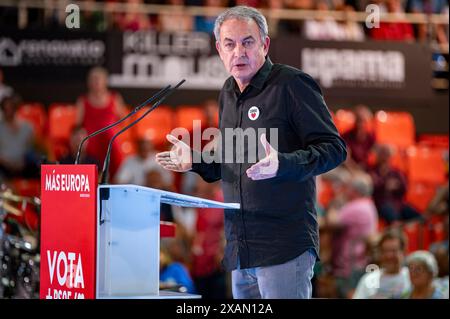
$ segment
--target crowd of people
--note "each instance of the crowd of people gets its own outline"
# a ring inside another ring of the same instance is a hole
[[[352,110],[355,119],[353,127],[340,134],[347,144],[347,160],[335,169],[317,177],[320,247],[319,260],[314,267],[313,296],[320,298],[448,298],[448,214],[448,146],[446,152],[446,184],[436,185],[435,194],[426,209],[420,209],[410,203],[406,197],[410,184],[404,171],[392,164],[394,148],[389,144],[378,143],[373,128],[373,111],[364,105],[358,105]],[[183,13],[183,6],[225,7],[237,4],[269,9],[292,9],[315,10],[322,14],[313,19],[297,20],[284,20],[268,15],[271,36],[298,33],[311,40],[344,41],[384,40],[434,42],[448,49],[448,26],[440,25],[411,24],[403,20],[404,13],[448,14],[448,1],[442,0],[248,0],[126,0],[127,12],[102,12],[82,10],[81,29],[92,31],[120,30],[125,31],[151,30],[173,32],[201,31],[212,34],[216,16],[193,16]],[[89,134],[123,117],[127,112],[126,103],[118,92],[108,89],[108,72],[100,67],[94,67],[87,76],[87,92],[81,92],[76,102],[77,117],[62,153],[53,158],[51,146],[36,135],[31,124],[18,118],[17,113],[23,101],[0,73],[0,184],[10,188],[15,178],[39,180],[39,166],[50,158],[61,164],[74,164],[80,141]],[[224,212],[220,209],[188,209],[161,204],[161,220],[176,223],[176,237],[162,240],[160,261],[161,289],[200,294],[205,298],[231,298],[230,279],[220,263],[224,253]],[[113,183],[139,185],[222,201],[223,197],[219,183],[208,184],[194,173],[178,174],[163,169],[154,161],[158,151],[169,149],[171,145],[155,145],[151,139],[140,136],[133,139],[135,152],[125,157],[119,150],[117,143],[113,144],[109,174]],[[381,11],[397,15],[400,22],[382,22],[378,28],[369,29],[361,22],[335,20],[325,13],[330,10],[342,11],[349,15],[356,11],[364,11],[368,4],[377,4]],[[410,223],[429,225],[436,219],[445,230],[441,239],[424,245],[423,240],[412,252],[405,231]],[[80,163],[97,164],[100,173],[108,143],[115,131],[111,131],[87,142],[81,154]],[[56,11],[30,9],[28,27],[34,29],[57,28],[64,24]],[[206,123],[202,123],[202,128],[217,127],[218,103],[209,99],[204,104]],[[0,7],[0,28],[16,24],[17,12],[15,8]],[[167,10],[147,15],[140,10],[142,4],[167,4]],[[106,5],[123,1],[105,0]],[[86,6],[96,1],[84,0]],[[326,200],[321,196],[327,192]]]
[[[125,3],[127,12],[97,11],[91,6],[97,1],[93,0],[85,0],[83,4],[92,9],[82,11],[80,26],[83,30],[97,31],[116,30],[126,31],[149,30],[172,32],[180,31],[185,32],[197,31],[211,33],[213,28],[215,16],[192,16],[184,13],[183,6],[201,6],[214,8],[238,5],[248,5],[262,9],[274,10],[281,9],[304,10],[315,10],[321,13],[315,18],[300,20],[281,19],[275,15],[267,17],[272,36],[283,34],[301,34],[310,40],[362,41],[366,39],[412,41],[416,40],[422,42],[431,41],[448,48],[448,25],[437,24],[433,25],[421,24],[412,24],[404,19],[404,13],[443,14],[448,14],[448,1],[442,0],[428,0],[424,1],[414,0],[263,0],[121,0],[104,0],[106,7],[116,3]],[[350,17],[356,11],[365,12],[368,4],[377,4],[380,13],[390,13],[398,16],[398,22],[383,22],[376,28],[367,28],[364,22],[357,22],[349,19],[345,21],[339,21],[327,15],[328,10],[344,12],[346,17]],[[64,20],[55,8],[42,10],[30,9],[28,13],[28,27],[33,29],[52,28],[64,28]],[[0,27],[6,26],[17,25],[17,8],[0,8]],[[142,12],[141,7],[145,4],[168,5],[158,13],[147,14]]]
[[[423,251],[409,251],[405,229],[410,224],[426,224],[438,215],[445,230],[443,243],[448,242],[448,186],[444,184],[436,188],[435,198],[430,202],[425,210],[421,210],[408,202],[406,194],[410,185],[406,174],[392,164],[393,146],[386,144],[378,144],[374,135],[371,123],[371,111],[363,105],[357,105],[354,111],[355,117],[355,126],[342,135],[347,144],[348,154],[346,162],[334,170],[319,176],[319,193],[321,183],[332,185],[333,195],[326,200],[319,201],[321,214],[320,219],[322,257],[317,279],[318,296],[324,295],[345,298],[418,298],[423,292],[429,298],[448,298],[448,263],[436,254],[436,249],[422,242],[418,245]],[[419,280],[414,272],[414,263],[419,263],[427,275]],[[441,155],[447,160],[447,184],[448,182],[448,149]],[[405,254],[410,254],[405,260]]]
[[[333,170],[316,178],[319,198],[326,184],[331,185],[332,195],[326,200],[318,200],[320,235],[320,261],[316,263],[313,292],[316,297],[363,298],[448,298],[448,185],[441,185],[426,210],[422,211],[409,204],[405,197],[409,183],[404,173],[392,165],[390,158],[392,153],[391,146],[377,143],[371,123],[373,116],[371,111],[367,106],[357,105],[353,111],[355,118],[354,127],[341,134],[347,145],[348,156],[345,162]],[[220,264],[224,246],[223,211],[219,209],[188,209],[163,205],[161,209],[161,220],[173,222],[178,226],[175,238],[165,240],[161,254],[161,288],[200,293],[206,298],[225,298],[230,296],[229,279]],[[110,175],[114,183],[140,185],[223,201],[219,183],[208,184],[193,173],[180,174],[163,170],[155,161],[155,155],[159,150],[148,138],[135,139],[136,153],[125,157],[115,154],[115,162],[111,167]],[[47,154],[38,145],[30,123],[18,120],[15,115],[21,102],[11,87],[5,84],[1,75],[0,89],[1,99],[0,142],[0,182],[7,185],[10,180],[16,178],[39,178],[39,166]],[[107,72],[99,67],[91,69],[87,77],[87,93],[81,93],[77,101],[78,119],[73,127],[66,153],[57,158],[57,163],[73,163],[79,143],[83,137],[119,118],[126,112],[125,103],[118,93],[110,91],[107,86]],[[417,251],[408,251],[403,228],[411,222],[424,223],[437,216],[445,228],[445,238]],[[81,163],[99,164],[103,162],[105,150],[100,140],[91,139],[82,153]],[[217,105],[208,99],[205,103],[205,113],[216,114]],[[217,119],[210,116],[204,127],[217,126]],[[448,183],[448,152],[447,148],[447,179]]]

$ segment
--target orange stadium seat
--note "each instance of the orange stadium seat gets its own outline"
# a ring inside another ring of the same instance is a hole
[[[333,198],[334,196],[334,192],[332,183],[330,181],[323,179],[320,180],[320,185],[318,188],[319,192],[318,193],[318,201],[322,208],[326,209]]]
[[[431,243],[443,241],[446,239],[445,231],[445,227],[444,222],[439,222],[441,223],[436,223],[431,225]]]
[[[395,168],[401,171],[402,173],[407,174],[408,168],[407,161],[408,159],[404,150],[393,145],[393,153],[390,159],[390,164]]]
[[[70,138],[71,132],[76,123],[77,111],[74,105],[66,104],[52,104],[49,108],[49,137],[53,140],[61,140],[68,141]]]
[[[75,106],[71,104],[66,104],[54,103],[49,106],[49,140],[51,155],[52,160],[58,160],[66,155],[69,151],[69,143],[70,137],[72,130],[76,123],[76,119],[77,115]]]
[[[131,127],[130,129],[124,131],[123,133],[118,136],[115,142],[119,144],[119,148],[121,155],[122,159],[123,159],[128,156],[136,153],[135,136],[134,132]],[[117,132],[121,129],[125,127],[132,122],[133,119],[128,119],[122,123],[117,131]]]
[[[170,133],[173,128],[174,118],[174,114],[172,110],[169,106],[160,106],[145,117],[133,127],[133,131],[137,139],[148,139],[153,142],[154,146],[157,148],[163,147],[166,143],[166,135]],[[148,109],[143,109],[135,115],[135,119],[145,113]]]
[[[436,192],[436,185],[432,184],[417,182],[410,182],[408,186],[406,197],[406,201],[417,209],[421,212],[425,211]]]
[[[420,235],[421,230],[421,226],[419,222],[408,222],[410,223],[406,223],[403,227],[403,231],[407,239],[407,249],[406,249],[408,254],[414,251],[421,249],[422,244],[421,241],[421,233]]]
[[[40,103],[26,103],[21,105],[20,105],[17,111],[16,115],[18,119],[28,122],[32,126],[34,133],[38,139],[42,138],[45,134],[47,122],[47,114],[44,106]]]
[[[202,107],[193,105],[179,105],[175,111],[175,127],[184,128],[191,132],[192,132],[193,128],[194,120],[199,120],[202,127],[206,125],[206,116]]]
[[[446,168],[442,150],[425,146],[411,146],[407,151],[408,163],[408,179],[410,183],[415,182],[421,182],[438,185],[446,182]]]
[[[415,126],[413,118],[411,114],[406,112],[400,112],[382,111],[376,111],[374,122],[374,126],[376,139],[377,144],[388,144],[395,145],[401,148],[409,147],[415,143]]]
[[[447,149],[449,148],[449,136],[444,134],[423,134],[418,137],[418,143],[421,145],[425,145],[433,147],[437,147]]]

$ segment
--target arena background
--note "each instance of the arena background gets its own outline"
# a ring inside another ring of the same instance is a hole
[[[391,144],[396,151],[393,165],[407,177],[408,185],[404,200],[422,213],[426,220],[405,222],[399,226],[409,238],[408,253],[420,249],[429,249],[432,244],[446,241],[448,258],[448,185],[446,209],[443,213],[432,213],[427,209],[438,191],[448,183],[448,1],[444,1],[440,12],[416,12],[416,1],[399,1],[401,12],[383,13],[381,23],[410,24],[412,35],[395,32],[376,37],[365,25],[368,14],[365,10],[370,1],[257,1],[182,1],[14,1],[0,0],[0,69],[3,73],[3,82],[22,98],[16,118],[29,122],[34,130],[36,157],[36,173],[0,178],[2,195],[0,209],[13,205],[22,217],[14,221],[18,228],[11,227],[6,211],[5,232],[24,245],[29,241],[33,249],[17,248],[21,259],[12,264],[8,257],[13,247],[4,248],[1,256],[10,269],[2,277],[4,298],[36,298],[38,262],[30,263],[38,254],[38,226],[31,226],[23,206],[24,199],[32,204],[32,223],[39,224],[39,161],[57,162],[68,153],[71,130],[75,120],[74,107],[78,97],[87,91],[86,78],[91,67],[102,66],[109,72],[109,89],[119,92],[128,107],[136,106],[164,86],[186,79],[186,84],[166,101],[167,123],[157,123],[151,119],[130,131],[120,142],[122,163],[136,152],[136,142],[140,137],[151,141],[155,149],[167,148],[164,137],[172,127],[193,125],[186,122],[196,119],[207,120],[205,102],[217,99],[220,88],[227,76],[217,53],[209,19],[200,17],[215,17],[226,5],[245,4],[259,7],[268,16],[271,39],[270,57],[274,63],[284,63],[300,68],[315,78],[323,89],[324,97],[341,134],[352,129],[355,119],[354,106],[365,105],[373,114],[370,123],[378,144]],[[196,241],[195,212],[191,212],[177,221],[182,232],[179,239],[185,251],[172,259],[182,262],[196,280],[191,244]],[[317,297],[337,297],[331,290],[334,284],[332,273],[322,270],[317,275],[316,285],[321,285]],[[171,190],[194,194],[199,182],[174,173]],[[337,191],[332,182],[325,180],[319,191],[319,201],[325,214]],[[80,28],[67,28],[65,7],[75,2],[81,10]],[[224,296],[230,297],[229,278],[217,268],[216,273],[222,276]],[[333,27],[327,26],[308,25],[308,21],[333,21]],[[391,1],[374,1],[388,12]],[[359,29],[359,37],[343,31],[346,27]],[[389,225],[380,218],[379,235]],[[448,261],[446,274],[439,274],[448,279]],[[369,160],[374,163],[375,153]]]

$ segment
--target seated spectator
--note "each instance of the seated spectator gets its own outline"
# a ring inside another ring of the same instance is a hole
[[[333,271],[336,281],[339,297],[343,298],[347,298],[351,296],[359,280],[364,273],[368,262],[367,249],[367,241],[376,234],[378,222],[378,215],[375,206],[371,197],[372,191],[372,182],[369,175],[362,173],[352,177],[346,191],[348,202],[339,210],[335,212],[329,211],[326,217],[326,225],[333,230],[332,261]]]
[[[332,197],[324,209],[330,210],[331,209],[338,210],[348,201],[345,191],[346,185],[350,183],[354,171],[349,169],[345,163],[343,163],[334,169],[319,176],[324,181],[331,183],[332,193]],[[348,155],[346,160],[348,160]]]
[[[310,40],[339,40],[340,36],[340,32],[338,24],[336,20],[332,17],[326,13],[330,10],[328,2],[324,0],[320,0],[316,2],[316,6],[315,8],[318,12],[322,13],[320,18],[308,19],[304,21],[304,27],[305,37]]]
[[[321,40],[344,41],[364,41],[364,32],[362,26],[356,22],[349,19],[342,21],[337,21],[325,13],[330,10],[329,2],[324,0],[319,0],[316,4],[316,9],[324,14],[319,18],[311,20],[312,19],[305,20],[304,25],[304,29],[306,38],[312,40]],[[348,17],[355,11],[351,6],[347,6],[342,3],[336,3],[337,7],[332,8],[337,11],[344,11]]]
[[[447,183],[438,187],[434,196],[431,201],[430,201],[426,210],[426,214],[429,216],[434,215],[447,215],[448,219],[449,211],[449,186],[448,182],[449,170],[449,156],[448,149],[444,155],[446,174]]]
[[[396,14],[399,22],[380,22],[379,27],[375,27],[370,29],[370,34],[372,39],[379,40],[406,41],[413,41],[415,37],[413,28],[411,24],[405,20],[404,15],[404,10],[402,6],[401,0],[387,0],[386,6],[389,13]]]
[[[226,298],[226,276],[224,271],[221,266],[221,261],[223,257],[223,251],[225,242],[224,235],[224,214],[223,209],[214,208],[212,209],[198,208],[195,229],[192,240],[191,255],[192,275],[199,294],[205,298],[218,299],[222,299]],[[220,189],[218,183],[211,184],[204,181],[197,174],[197,183],[194,195],[202,198],[220,201],[224,201]]]
[[[170,239],[161,240],[160,249],[160,290],[168,290],[186,293],[196,293],[196,290],[194,284],[186,266],[179,262],[174,261],[170,251],[169,245],[168,241],[174,241]]]
[[[172,182],[172,177],[171,173],[166,170],[162,169],[161,166],[154,164],[147,165],[143,167],[144,186],[156,189],[168,191],[173,191]],[[174,220],[173,211],[175,207],[171,205],[165,203],[161,203],[160,212],[160,220],[165,221],[173,222]]]
[[[33,130],[30,124],[26,122],[20,121],[15,117],[19,104],[19,98],[15,97],[7,97],[3,99],[0,106],[3,114],[3,118],[0,122],[0,179],[4,178],[7,179],[15,177],[36,177],[35,174],[38,174],[38,162],[33,147]]]
[[[413,299],[445,299],[445,292],[441,290],[441,286],[437,286],[433,283],[433,279],[437,277],[438,273],[438,266],[435,258],[431,252],[421,250],[423,251],[415,251],[406,258],[406,263],[409,269],[410,278],[412,286],[410,291],[405,294],[404,298]]]
[[[441,186],[436,189],[436,193],[433,198],[430,202],[427,208],[427,214],[430,215],[448,215],[449,213],[449,185],[448,183],[446,184]]]
[[[151,23],[149,16],[142,12],[141,8],[143,4],[143,0],[127,0],[126,5],[127,11],[121,15],[116,17],[118,26],[122,31],[131,31],[148,30],[152,28]]]
[[[348,158],[361,168],[361,169],[366,170],[369,165],[368,161],[369,155],[375,144],[375,136],[373,130],[369,127],[373,117],[372,113],[368,107],[364,105],[357,105],[354,112],[355,116],[355,126],[351,129],[343,134],[342,137],[345,141],[348,149],[350,150]]]
[[[423,24],[417,24],[417,37],[419,41],[424,42],[430,42],[430,40],[439,44],[444,51],[448,51],[448,33],[444,24],[435,24],[431,25]],[[410,8],[412,13],[421,13],[429,15],[434,14],[447,14],[448,18],[448,1],[444,0],[410,0]],[[448,31],[448,25],[447,28]]]
[[[341,10],[345,12],[346,16],[346,20],[338,22],[341,30],[342,35],[341,41],[365,41],[365,35],[364,30],[361,24],[349,18],[354,15],[355,10],[353,6],[347,5],[343,5]]]
[[[447,299],[449,298],[449,239],[448,235],[449,217],[447,214],[444,220],[444,239],[441,241],[433,243],[428,250],[433,254],[437,261],[439,273],[435,280],[435,284],[440,287],[439,289],[444,292]]]
[[[158,17],[158,30],[164,32],[181,32],[192,31],[194,28],[194,20],[193,16],[184,13],[183,7],[185,4],[185,0],[169,0],[168,3],[173,6],[168,6],[168,9],[161,10]]]
[[[211,34],[213,33],[216,16],[212,15],[206,15],[204,16],[196,16],[195,19],[195,26],[194,30],[198,32],[205,32]],[[204,0],[201,2],[203,2],[206,12],[209,8],[224,7],[225,5],[225,0]]]
[[[140,139],[136,141],[137,150],[136,154],[130,155],[124,159],[120,166],[116,175],[116,182],[120,184],[124,184],[145,185],[145,173],[147,169],[152,166],[155,162],[155,155],[156,153],[153,145],[151,141],[147,139]]]
[[[375,265],[371,267],[369,272],[364,275],[359,282],[353,296],[354,299],[397,299],[402,297],[411,289],[411,285],[408,268],[403,266],[406,244],[404,236],[397,229],[389,229],[381,237],[378,243],[378,248],[380,268]]]
[[[387,145],[378,145],[376,152],[377,156],[375,165],[369,169],[374,183],[374,192],[373,197],[378,211],[381,218],[389,224],[393,223],[397,224],[407,220],[418,219],[422,220],[423,216],[415,209],[406,203],[405,198],[407,190],[407,184],[406,177],[398,170],[392,167],[390,163],[391,151],[390,147]]]
[[[367,6],[371,4],[372,4],[376,5],[382,14],[388,12],[386,0],[354,0],[357,2],[356,7],[357,10],[360,11],[366,11]]]
[[[75,126],[72,130],[70,135],[70,139],[69,150],[68,154],[60,159],[60,164],[74,164],[75,162],[78,151],[78,148],[82,140],[87,136],[87,132],[83,127],[79,126]],[[79,164],[95,164],[98,168],[101,164],[94,158],[89,155],[86,151],[86,146],[89,141],[85,142],[81,150]]]
[[[92,5],[94,5],[96,1],[94,0],[84,0],[84,5],[90,9],[82,10],[81,12],[80,23],[80,27],[82,30],[86,30],[100,32],[106,31],[107,27],[105,16],[107,12],[92,10]]]

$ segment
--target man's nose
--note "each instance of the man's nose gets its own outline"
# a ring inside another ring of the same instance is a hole
[[[236,44],[234,52],[237,58],[246,56],[246,50],[244,46],[242,44],[238,43],[239,44]]]

